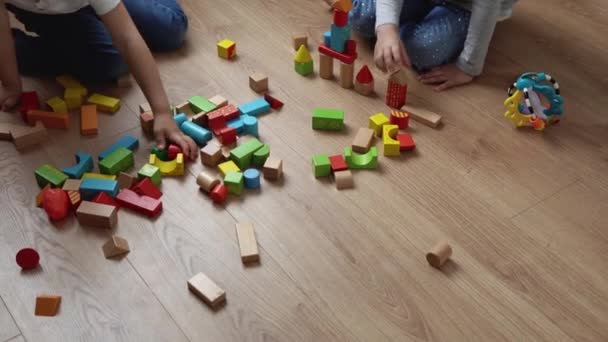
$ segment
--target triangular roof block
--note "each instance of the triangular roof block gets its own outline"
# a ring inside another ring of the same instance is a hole
[[[373,82],[374,78],[367,65],[363,65],[363,66],[358,73],[356,77],[357,82],[365,84]]]
[[[307,48],[303,45],[302,44],[296,53],[294,60],[298,63],[308,63],[312,61],[312,58]]]

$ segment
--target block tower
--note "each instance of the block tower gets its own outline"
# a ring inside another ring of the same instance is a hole
[[[333,60],[336,59],[340,62],[340,71],[339,80],[342,87],[349,88],[353,88],[354,66],[354,62],[357,57],[356,47],[356,42],[350,38],[351,27],[348,21],[348,13],[352,8],[352,4],[351,0],[337,0],[331,5],[334,11],[333,20],[330,31],[324,32],[324,40],[319,46],[320,69],[319,73],[322,79],[331,79],[333,76]]]

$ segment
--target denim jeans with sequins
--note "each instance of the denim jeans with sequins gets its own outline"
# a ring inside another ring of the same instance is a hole
[[[400,35],[414,68],[419,71],[425,71],[437,66],[453,62],[457,59],[463,49],[469,26],[470,12],[457,6],[450,4],[425,0],[404,0],[403,8],[400,17]],[[375,38],[376,0],[353,0],[353,9],[350,13],[350,22],[353,30],[368,38]]]

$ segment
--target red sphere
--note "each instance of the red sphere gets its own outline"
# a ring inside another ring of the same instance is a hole
[[[24,248],[19,251],[16,256],[16,262],[22,269],[27,270],[36,268],[38,266],[40,257],[36,250],[29,248]]]

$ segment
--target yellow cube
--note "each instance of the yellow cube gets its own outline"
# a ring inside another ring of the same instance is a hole
[[[383,143],[383,152],[384,156],[400,156],[400,144],[398,140],[396,140],[396,136],[398,132],[399,126],[387,124],[382,127],[383,135],[382,133]]]
[[[383,126],[389,123],[391,121],[382,113],[378,113],[374,115],[369,117],[369,128],[374,130],[375,136],[380,137],[382,133],[382,126]]]
[[[68,109],[67,105],[65,101],[58,97],[53,97],[47,101],[47,105],[52,108],[53,112],[58,113],[67,113]]]
[[[66,88],[64,94],[64,98],[68,109],[70,110],[79,108],[82,106],[83,98],[83,97],[80,90],[76,88]]]
[[[88,98],[88,103],[97,105],[97,108],[101,111],[107,112],[114,113],[119,110],[120,106],[120,100],[115,98],[110,97],[95,93]]]
[[[228,39],[224,39],[217,43],[218,56],[225,59],[231,59],[235,57],[236,55],[236,44],[235,42]]]
[[[239,172],[241,171],[239,167],[233,162],[235,161],[229,160],[231,161],[224,162],[218,165],[218,168],[223,179],[225,177],[227,173],[232,172]]]

